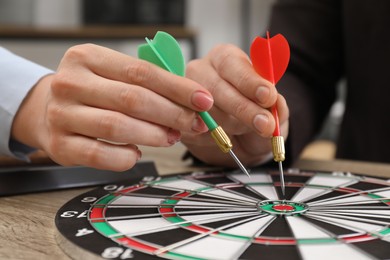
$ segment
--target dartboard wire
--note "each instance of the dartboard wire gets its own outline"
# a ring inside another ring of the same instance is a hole
[[[323,219],[319,217],[314,216],[306,215],[306,217],[322,222],[334,225],[351,230],[351,232],[355,232],[355,233],[355,234],[362,235],[369,233],[366,230],[349,225],[344,225],[335,221]],[[338,240],[342,240],[342,237],[339,237]],[[359,231],[359,233],[356,233],[356,230],[360,230]]]
[[[252,186],[255,185],[262,184],[260,185],[268,186],[274,189],[276,194],[279,196],[279,194],[278,194],[271,177],[270,174],[265,173],[261,172],[260,174],[261,174],[265,175],[269,177],[269,182],[242,182],[233,176],[233,174],[229,174],[225,176],[236,183],[237,183],[251,192],[255,195],[260,197],[264,199],[261,200],[269,200],[271,198],[269,198],[263,194],[255,190]],[[239,194],[248,198],[253,199],[259,201],[261,199],[244,194],[243,194],[236,192]],[[238,171],[237,171],[237,173],[242,173]],[[243,175],[244,176],[245,175],[241,174],[239,175]],[[235,192],[233,191],[232,191],[230,192]]]
[[[300,201],[300,202],[304,202],[315,198],[331,192],[338,189],[348,186],[357,182],[357,179],[353,178],[350,182],[346,183],[341,184],[343,185],[334,186],[318,185],[314,185],[309,183],[311,179],[319,175],[315,175],[310,178],[310,179],[305,182],[307,183],[303,183],[302,187],[295,193],[291,200],[294,200],[297,195],[303,190],[306,188],[313,188],[317,189],[322,190],[322,192],[309,196],[301,200]]]
[[[327,213],[331,213],[344,215],[359,216],[363,216],[379,218],[386,218],[390,219],[390,210],[388,210],[388,212],[389,214],[368,212],[363,213],[359,212],[354,212],[354,210],[337,209],[327,210],[318,210],[317,208],[316,212]]]
[[[300,192],[302,190],[305,188],[314,188],[319,190],[319,193],[317,193],[313,195],[311,195],[303,199],[300,199],[299,202],[306,203],[305,201],[311,200],[316,198],[317,197],[324,195],[333,191],[333,189],[332,188],[328,188],[313,186],[303,186],[297,191],[291,199],[291,201],[297,201],[295,198]],[[288,187],[288,183],[286,186]]]
[[[228,183],[221,185],[214,185],[215,188],[224,190],[226,192],[232,193],[236,195],[241,196],[248,199],[256,201],[259,201],[259,198],[254,197],[231,190],[225,187],[243,187],[247,189],[248,189],[248,185],[245,183],[241,182],[233,177],[229,175],[225,175],[227,178],[233,181],[232,183]],[[263,199],[268,199],[263,195],[258,193],[253,190],[249,190],[255,194],[256,195],[265,198]],[[265,183],[270,185],[268,186],[273,186],[272,183],[272,182],[268,183]],[[243,200],[246,201],[247,203],[247,200]]]
[[[256,212],[259,210],[256,208],[234,209],[234,208],[223,210],[207,210],[189,211],[178,211],[175,209],[183,209],[181,208],[174,207],[175,211],[174,212],[181,215],[192,215],[196,213],[200,214],[211,213],[229,213],[248,212]],[[170,212],[166,213],[169,214],[169,213]]]
[[[344,206],[362,204],[360,205],[367,204],[371,204],[385,201],[390,200],[390,198],[388,197],[381,197],[379,198],[373,198],[361,200],[352,201],[328,203],[329,204],[321,204],[317,206],[315,205],[309,205],[307,202],[307,204],[310,208],[314,208],[318,207],[322,208],[327,207],[333,207],[338,206],[336,207]]]
[[[334,240],[338,241],[337,236],[331,232],[323,228],[318,226],[313,223],[311,223],[306,220],[302,219],[307,225],[311,225],[328,235],[332,239],[336,239]],[[298,250],[299,255],[301,259],[304,259],[304,257],[301,251],[301,248],[299,244],[299,238],[297,238],[289,221],[286,220],[287,223],[290,230],[293,235],[294,240],[295,238],[297,248]]]
[[[381,197],[379,198],[374,198],[349,202],[344,202],[328,204],[320,205],[310,205],[307,203],[310,208],[315,209],[340,207],[341,206],[350,206],[348,205],[356,206],[356,204],[369,204],[381,202],[385,200],[390,200],[390,197]],[[246,206],[242,205],[234,205],[236,204],[230,205],[225,203],[221,203],[221,201],[211,200],[203,201],[199,200],[195,200],[188,198],[180,198],[181,202],[186,200],[191,201],[195,201],[208,202],[221,204],[223,205],[202,205],[184,204],[182,203],[175,207],[198,208],[203,208],[207,207],[212,208],[227,208],[231,207],[240,208],[252,208],[257,205]],[[157,206],[170,206],[173,204],[151,204],[147,205],[131,204],[122,204],[116,203],[118,204],[108,204],[108,208],[133,208],[137,207],[146,208],[153,208]],[[107,204],[96,203],[92,206],[99,207],[106,206]],[[171,199],[171,198],[175,199],[175,197],[162,197],[166,199]],[[385,208],[389,208],[390,207],[382,206]],[[377,206],[371,206],[374,207],[379,207]],[[360,207],[365,207],[364,205]],[[370,206],[365,206],[368,207]]]
[[[169,190],[173,190],[177,191],[194,193],[195,192],[203,196],[207,196],[236,202],[240,204],[254,205],[258,203],[259,199],[255,197],[248,196],[228,189],[224,189],[223,185],[222,187],[217,185],[212,185],[206,182],[197,179],[193,176],[187,177],[189,176],[179,176],[178,180],[179,179],[189,181],[200,184],[208,188],[209,189],[204,189],[199,190],[195,189],[191,190],[192,189],[181,189],[165,186],[162,184],[157,185],[153,183],[151,184],[146,183],[145,185],[151,187]],[[229,175],[228,177],[233,181],[232,185],[240,185],[248,189],[253,193],[263,198],[270,199],[253,189],[245,183],[240,182],[239,180],[235,179]],[[209,194],[205,191],[213,190],[211,189],[220,190],[248,199],[247,200],[228,197],[228,196]],[[274,189],[278,197],[278,195],[274,186],[271,177],[270,182],[264,183],[268,186]],[[254,200],[250,203],[248,200]],[[126,193],[122,195],[126,196]]]
[[[243,205],[241,204],[252,205],[257,204],[258,200],[250,198],[247,199],[253,199],[253,203],[247,200],[229,197],[227,196],[211,194],[206,191],[217,190],[221,190],[225,192],[232,193],[232,194],[244,197],[243,194],[237,193],[233,193],[232,191],[224,189],[222,187],[207,185],[208,189],[192,190],[180,190],[185,192],[194,193],[204,196],[226,200],[232,202],[239,203],[237,204]],[[199,198],[201,202],[202,200],[207,202],[207,198],[203,199]]]
[[[263,215],[259,215],[252,217],[251,218],[242,220],[222,226],[217,228],[211,229],[208,231],[189,238],[172,244],[161,248],[159,250],[155,251],[155,254],[158,255],[165,253],[163,252],[171,251],[176,248],[180,247],[193,242],[207,236],[213,235],[213,233],[215,233],[219,232],[224,229],[229,228],[255,220],[261,218],[268,216],[269,215],[264,214]],[[224,237],[223,237],[223,239],[229,239]]]
[[[237,182],[241,184],[247,189],[258,196],[259,196],[265,199],[265,200],[269,200],[272,198],[269,198],[263,194],[255,190],[252,186],[260,183],[258,182],[247,182],[249,183],[242,182],[234,177],[233,174],[230,174],[226,176],[233,181]],[[265,175],[268,177],[269,177],[269,182],[262,182],[261,184],[265,186],[268,186],[274,189],[275,193],[278,197],[279,200],[280,198],[273,181],[272,180],[271,175],[267,173],[259,173]]]
[[[365,206],[367,205],[361,206],[357,206],[354,204],[352,205],[343,205],[345,210],[359,210],[363,209],[376,210],[390,210],[390,207],[388,206]],[[311,206],[310,208],[317,211],[328,210],[338,210],[340,206],[338,205],[332,205],[328,206]]]
[[[320,211],[322,212],[310,212],[313,214],[326,214],[331,215],[334,217],[338,216],[341,217],[354,217],[358,218],[364,216],[362,217],[370,218],[374,218],[385,219],[389,218],[389,215],[383,215],[365,214],[360,213],[358,214],[354,213],[350,213],[328,212]],[[383,221],[377,220],[371,220],[374,221],[380,221],[380,223],[386,225],[390,225],[390,222]],[[367,219],[363,219],[366,220],[367,222]],[[363,220],[362,222],[364,222]]]
[[[98,218],[93,218],[93,220],[124,220],[142,218],[146,218],[157,217],[163,215],[170,215],[173,213],[171,212],[167,212],[165,213],[156,213],[144,214],[132,215],[118,216],[114,216]],[[227,213],[231,212],[232,213],[236,213],[242,211],[248,212],[249,211],[254,212],[258,210],[254,208],[252,209],[232,209],[228,208],[230,209],[220,210],[221,209],[213,210],[197,210],[193,211],[175,212],[176,213],[180,214],[181,216],[186,215],[198,214],[213,213]]]
[[[306,198],[298,200],[301,202],[305,203],[305,201],[312,200],[316,198],[329,193],[342,187],[343,186],[325,186],[306,184],[302,184],[302,185],[294,195],[291,199],[293,201],[297,200],[295,198],[299,193],[305,189],[309,188],[312,189],[318,189],[319,192],[315,194],[306,197]]]
[[[271,219],[270,220],[260,227],[258,229],[252,237],[251,235],[251,239],[246,242],[248,243],[245,243],[239,252],[238,256],[242,255],[242,254],[255,240],[272,222],[276,219],[276,217],[271,215],[267,215],[271,217]]]
[[[206,198],[198,198],[184,197],[184,198],[177,195],[170,196],[158,195],[145,194],[141,193],[133,194],[129,193],[125,193],[121,195],[124,196],[143,197],[158,198],[156,199],[161,198],[162,200],[171,199],[175,199],[192,201],[203,202],[208,202],[212,203],[225,204],[229,203],[232,205],[237,205],[244,206],[243,203],[247,205],[247,206],[251,206],[256,205],[258,201],[249,203],[248,201],[242,201],[229,199],[228,197],[222,196],[214,196],[212,197],[228,200],[227,202],[221,201],[221,200]],[[181,190],[181,192],[176,194],[179,194],[183,192],[188,192],[192,194],[201,194],[204,196],[203,194],[195,191],[185,190]]]
[[[381,221],[368,219],[361,218],[348,216],[342,215],[332,214],[328,214],[313,212],[306,212],[306,216],[310,216],[329,217],[335,219],[341,219],[354,221],[358,223],[363,223],[379,225],[386,227],[390,225],[390,222]],[[368,232],[370,231],[365,231]]]
[[[311,225],[321,231],[328,235],[329,235],[330,239],[334,239],[336,241],[345,245],[349,247],[353,250],[358,252],[366,256],[371,258],[369,259],[375,259],[372,255],[365,251],[364,251],[357,247],[352,244],[354,243],[347,243],[342,237],[338,236],[330,231],[326,229],[321,227],[314,223],[311,223],[304,219],[302,219],[307,225]],[[303,257],[299,243],[297,243],[299,252],[301,259],[303,259]],[[287,222],[290,227],[291,231],[292,229],[289,222]],[[298,238],[294,238],[298,241],[300,240]],[[362,232],[364,234],[368,232]],[[321,220],[321,222],[325,222],[323,221]],[[293,230],[292,233],[294,234]]]
[[[232,206],[226,205],[202,205],[184,204],[180,204],[175,206],[177,208],[189,208],[194,209],[205,208],[209,208],[214,209],[212,208],[221,209],[229,209],[231,208],[243,210],[246,209],[252,209],[255,207],[250,207],[246,206],[241,207],[237,205]],[[172,206],[172,204],[168,203],[159,203],[161,204],[147,205],[127,204],[123,204],[109,205],[108,208],[154,208],[160,206]],[[100,207],[104,206],[104,204],[97,204],[97,206],[101,206]]]
[[[257,204],[259,200],[258,198],[248,196],[244,194],[228,189],[227,187],[234,187],[231,185],[226,185],[222,186],[215,186],[216,189],[222,190],[225,192],[233,194],[237,196],[240,196],[244,198],[249,199],[247,200],[241,200],[220,195],[210,195],[206,192],[200,191],[202,192],[198,192],[198,194],[202,194],[204,196],[209,196],[213,197],[213,196],[222,198],[231,199],[241,203],[243,202],[249,204]],[[242,187],[246,188],[246,185],[240,184],[235,184],[235,187]],[[249,202],[248,200],[251,200],[255,202]]]
[[[254,185],[252,184],[243,184],[245,187],[247,189],[258,196],[264,198],[264,200],[271,200],[273,199],[269,198],[263,194],[254,189],[251,185]],[[279,196],[274,185],[272,184],[274,183],[268,183],[270,184],[266,184],[263,186],[268,186],[274,189],[275,193],[278,197],[279,199]],[[260,199],[259,201],[261,201]]]
[[[323,216],[315,214],[306,214],[307,217],[323,222],[327,223],[341,227],[349,229],[352,231],[356,230],[360,231],[362,235],[367,234],[377,237],[381,239],[389,236],[387,234],[387,236],[382,234],[379,232],[372,231],[363,229],[364,228],[359,227],[359,225],[349,225],[345,223],[341,223],[336,221],[337,219],[344,219],[342,218],[334,218],[335,219],[334,221],[332,217],[330,217],[332,219],[324,219],[320,217],[327,217],[329,216]],[[384,226],[382,230],[383,230],[390,227],[388,227]]]
[[[359,195],[367,193],[367,194],[370,193],[378,192],[390,190],[390,187],[383,187],[385,188],[380,188],[368,190],[363,190],[350,193],[337,196],[330,198],[309,202],[306,204],[311,205],[321,203],[329,201],[336,200],[347,197]],[[337,187],[332,190],[336,190],[345,187]],[[381,198],[382,200],[386,200],[388,198]]]
[[[150,198],[161,199],[161,201],[169,200],[173,200],[193,202],[201,202],[215,204],[217,205],[209,205],[205,204],[200,206],[201,207],[229,207],[248,208],[252,208],[258,204],[254,203],[249,205],[245,205],[238,203],[232,203],[232,201],[227,201],[217,200],[205,198],[194,198],[188,197],[170,196],[172,197],[166,196],[160,196],[156,195],[144,196],[134,195],[136,196],[128,195],[128,197],[132,196],[133,197],[139,197]],[[114,207],[118,206],[123,207],[127,205],[133,205],[131,204],[123,204],[118,203],[114,204],[111,204],[110,207]],[[183,205],[187,206],[200,207],[193,204],[180,204]],[[165,204],[158,203],[160,204],[154,204],[144,205],[146,206],[163,205]],[[103,204],[94,204],[97,205],[105,205]],[[170,205],[171,204],[167,204],[165,205]]]
[[[195,221],[189,220],[184,220],[186,221],[174,222],[176,223],[168,222],[169,224],[166,225],[162,227],[146,229],[142,231],[138,232],[125,233],[121,232],[111,235],[107,236],[110,238],[114,238],[120,236],[124,236],[131,237],[146,234],[153,232],[153,233],[166,230],[172,227],[180,227],[180,226],[194,222]],[[230,218],[223,218],[219,216],[206,218],[197,219],[196,222],[211,221],[209,220],[216,221],[244,217],[248,217],[258,215],[264,215],[261,213],[257,212],[253,212],[251,213],[239,214],[231,216]]]

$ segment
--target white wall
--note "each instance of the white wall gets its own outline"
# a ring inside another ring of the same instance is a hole
[[[198,56],[204,56],[215,45],[219,43],[231,43],[246,49],[254,37],[264,32],[268,18],[269,7],[273,0],[187,0],[187,25],[195,29],[198,34]],[[23,6],[30,9],[30,16],[26,10],[22,10],[20,5],[13,11],[26,15],[20,18],[18,22],[26,24],[31,23],[36,26],[62,27],[67,26],[78,26],[81,22],[80,15],[79,0],[0,0],[0,8],[4,10],[4,7],[11,2],[24,2]],[[29,42],[11,41],[0,41],[0,44],[23,56],[53,69],[55,69],[64,51],[70,46],[80,42],[74,41],[64,41],[60,43],[56,43],[44,41],[40,42],[33,41]],[[136,48],[139,42],[132,43],[126,42],[101,41],[96,43],[98,43],[131,55],[136,55]],[[242,36],[242,22],[248,17],[242,17],[241,5],[244,1],[248,1],[251,6],[249,16],[249,40],[243,41]],[[189,54],[189,45],[182,43],[185,54],[188,60]],[[27,1],[34,2],[33,8],[25,3]],[[16,17],[13,22],[17,24],[18,20]],[[243,42],[245,46],[241,46]]]
[[[238,45],[240,44],[240,0],[188,0],[187,18],[188,25],[196,29],[198,33],[198,41],[199,55],[204,56],[216,43],[232,43]]]
[[[78,26],[81,22],[81,15],[80,2],[82,1],[76,0],[29,0],[35,2],[35,6],[34,10],[33,21],[34,25],[39,26],[53,27],[58,26]],[[13,0],[16,1],[21,1],[19,0]]]

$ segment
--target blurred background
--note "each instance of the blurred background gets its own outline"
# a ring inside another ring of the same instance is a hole
[[[195,42],[194,46],[187,44],[185,37],[179,37],[187,59],[191,58],[191,48],[196,48],[195,55],[198,57],[203,56],[215,45],[219,43],[232,43],[241,47],[246,50],[254,37],[264,33],[268,19],[269,9],[273,0],[97,0],[0,0],[0,44],[13,51],[25,57],[51,68],[55,69],[65,50],[72,45],[85,42],[92,42],[106,46],[131,55],[136,55],[136,48],[139,43],[144,43],[143,39],[105,39],[103,30],[101,36],[96,39],[83,39],[82,34],[77,37],[66,37],[62,35],[56,40],[38,34],[34,37],[31,31],[28,36],[16,35],[16,27],[31,27],[35,29],[43,29],[58,30],[88,26],[110,26],[114,28],[124,26],[141,27],[145,25],[155,27],[156,31],[166,26],[181,27],[187,30],[191,30]],[[4,30],[10,30],[14,28],[13,36],[7,36]]]
[[[255,37],[265,33],[273,0],[0,0],[0,45],[9,49],[19,55],[55,70],[61,58],[66,50],[73,45],[89,42],[105,46],[133,56],[137,56],[137,46],[145,41],[145,37],[152,38],[158,30],[167,31],[177,38],[182,47],[186,60],[201,57],[207,54],[212,47],[220,43],[231,43],[237,45],[247,52],[252,41]],[[326,140],[325,145],[321,144],[320,152],[309,149],[309,153],[303,152],[303,157],[313,157],[317,159],[328,159],[333,158],[335,150],[333,141],[337,139],[338,129],[343,115],[345,90],[342,83],[339,92],[340,97],[334,106],[327,121],[318,136],[318,140]]]

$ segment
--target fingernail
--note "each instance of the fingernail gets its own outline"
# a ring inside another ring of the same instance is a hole
[[[261,133],[265,132],[263,131],[267,126],[269,122],[269,117],[263,114],[259,114],[255,116],[253,123],[256,129]]]
[[[195,106],[201,111],[205,111],[209,110],[212,106],[214,101],[212,97],[208,94],[204,92],[199,91],[195,91],[197,92],[193,93],[191,103]]]
[[[168,131],[168,143],[172,145],[180,141],[181,135],[180,131],[170,128]]]
[[[270,92],[268,88],[263,86],[260,87],[259,86],[255,94],[255,95],[259,103],[262,104],[266,103],[268,101],[270,94]]]
[[[192,130],[196,131],[197,132],[206,132],[208,131],[208,127],[207,126],[204,122],[200,117],[201,116],[196,116],[195,120],[193,122],[192,126]]]
[[[137,152],[137,161],[139,161],[141,159],[142,155],[142,151],[138,149]]]

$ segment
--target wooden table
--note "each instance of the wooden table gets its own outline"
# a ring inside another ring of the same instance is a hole
[[[0,259],[69,259],[57,244],[55,237],[57,232],[54,222],[55,216],[58,210],[62,205],[76,196],[91,189],[89,188],[83,188],[81,189],[71,189],[67,190],[6,197],[0,197]],[[386,177],[390,177],[390,164],[381,164],[365,163],[349,161],[317,161],[301,160],[294,166],[303,169],[341,171],[348,171]],[[169,149],[159,148],[143,148],[143,160],[153,160],[156,164],[159,173],[162,174],[185,172],[195,170],[195,168],[189,166],[188,162],[184,162],[180,159],[184,151],[183,146],[177,145]]]

